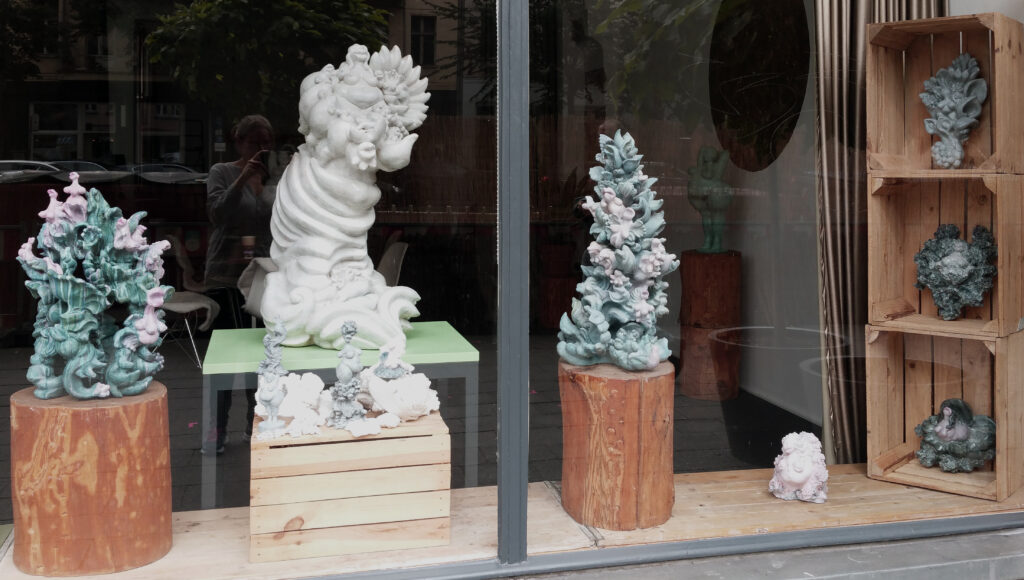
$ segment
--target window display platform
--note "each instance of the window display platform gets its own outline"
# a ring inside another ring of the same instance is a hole
[[[465,487],[477,486],[479,351],[446,321],[413,322],[408,334],[404,360],[429,377],[444,401],[450,379],[463,379],[465,388],[465,446],[466,450]],[[203,362],[203,395],[202,434],[207,437],[213,430],[218,410],[218,391],[237,389],[257,389],[256,371],[265,354],[263,340],[266,330],[262,328],[215,330],[212,334]],[[292,372],[314,371],[329,385],[336,380],[337,351],[314,346],[284,348],[282,367]],[[211,453],[203,456],[201,505],[205,510],[216,505],[217,456]],[[377,350],[362,350],[362,364],[367,367],[377,362],[379,355]]]
[[[830,467],[829,500],[823,504],[776,500],[766,489],[773,470],[767,469],[675,475],[676,501],[672,518],[663,525],[644,530],[619,532],[583,527],[573,522],[560,506],[557,482],[530,483],[528,502],[528,543],[530,556],[665,542],[748,536],[874,524],[1024,511],[1024,492],[1019,491],[1001,503],[868,479],[863,464]],[[291,578],[432,565],[494,558],[497,550],[496,487],[452,490],[451,542],[449,546],[254,564],[249,562],[249,508],[233,508],[174,513],[174,544],[169,554],[153,564],[102,578],[155,579],[190,577],[216,579],[253,578]],[[9,549],[0,560],[0,579],[34,578],[15,569]]]

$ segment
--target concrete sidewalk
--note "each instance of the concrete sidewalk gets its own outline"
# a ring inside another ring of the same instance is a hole
[[[699,579],[703,578],[733,580],[768,578],[773,580],[796,579],[949,580],[1018,580],[1024,578],[1024,528],[927,539],[784,551],[667,562],[656,564],[589,570],[523,577],[549,580],[589,578],[635,580]]]

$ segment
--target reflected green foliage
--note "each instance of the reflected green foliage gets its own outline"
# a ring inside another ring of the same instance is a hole
[[[40,214],[45,220],[37,240],[31,237],[19,250],[18,259],[29,279],[26,284],[32,295],[39,300],[34,332],[35,344],[27,377],[36,386],[35,395],[46,400],[66,394],[82,399],[138,395],[148,387],[153,375],[163,367],[163,357],[155,352],[161,342],[160,333],[166,329],[160,307],[171,288],[159,284],[163,271],[161,253],[170,246],[165,240],[148,245],[143,234],[146,228],[139,223],[146,213],[140,212],[125,220],[119,208],[109,206],[97,189],[87,191],[77,183],[77,173],[71,172],[72,184],[63,190],[69,195],[64,202],[57,200],[57,192],[51,189],[49,206]],[[127,307],[127,315],[120,329],[106,312],[114,303]],[[34,253],[33,244],[42,252],[41,258]]]
[[[5,0],[0,3],[0,84],[39,75],[38,61],[43,54],[57,54],[66,64],[70,66],[71,48],[76,40],[93,35],[106,35],[108,19],[119,15],[122,11],[115,1],[97,2],[90,0],[70,0],[66,5],[67,17],[59,21],[51,3],[37,0]]]
[[[268,2],[250,2],[246,0],[198,0],[187,4],[177,4],[165,14],[159,16],[160,24],[146,39],[153,62],[164,66],[173,79],[181,83],[190,97],[222,111],[232,120],[257,110],[272,119],[295,120],[295,96],[302,79],[325,63],[338,63],[344,60],[347,48],[354,43],[378,47],[386,41],[387,11],[372,8],[365,0],[291,0]]]
[[[987,96],[987,82],[977,77],[980,71],[977,61],[967,53],[961,53],[949,67],[941,69],[932,77],[924,82],[925,91],[919,95],[931,116],[923,121],[928,134],[939,136],[939,140],[932,145],[931,152],[935,164],[942,168],[953,169],[961,167],[964,155],[963,146],[971,129],[977,126],[983,103]]]
[[[939,226],[933,238],[925,242],[923,248],[913,257],[918,269],[916,288],[930,290],[941,317],[945,320],[954,320],[959,317],[964,306],[981,306],[986,292],[992,289],[996,268],[991,262],[995,260],[997,251],[992,233],[981,225],[974,227],[971,244],[959,238],[959,228],[952,224],[944,224]]]
[[[665,226],[662,203],[650,188],[657,180],[643,174],[642,159],[630,134],[617,132],[614,137],[600,136],[601,151],[595,158],[602,164],[591,169],[591,178],[598,183],[594,189],[598,199],[588,196],[584,206],[595,218],[590,230],[595,239],[588,248],[591,265],[581,266],[586,279],[576,286],[581,298],[573,298],[571,313],[562,315],[557,350],[562,358],[572,364],[587,365],[610,363],[627,370],[653,369],[670,355],[666,338],[657,336],[657,318],[668,313],[665,276],[676,269],[680,262],[665,251],[664,239],[657,236]]]
[[[961,472],[970,472],[983,466],[985,462],[995,458],[996,423],[989,417],[984,415],[974,415],[969,405],[961,399],[955,398],[942,401],[939,413],[926,419],[915,428],[915,434],[922,438],[920,451],[915,452],[922,466],[928,467],[939,466],[942,471],[954,473]]]

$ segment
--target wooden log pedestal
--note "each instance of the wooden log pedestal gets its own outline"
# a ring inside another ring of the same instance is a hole
[[[651,371],[629,372],[609,364],[580,367],[560,360],[558,369],[563,421],[563,457],[562,504],[568,515],[582,524],[613,530],[630,530],[656,526],[669,520],[674,502],[673,461],[674,394],[674,367],[665,361]]]
[[[679,393],[689,397],[704,400],[725,400],[735,398],[739,390],[740,338],[738,328],[741,323],[741,253],[733,250],[721,253],[703,253],[690,250],[681,253],[681,344]]]
[[[31,388],[20,390],[11,397],[11,446],[14,529],[13,560],[18,569],[29,574],[49,576],[71,576],[112,573],[142,566],[160,559],[170,550],[172,542],[171,515],[172,508],[167,395],[166,386],[154,381],[144,393],[133,397],[81,400],[68,396],[47,400],[36,399]]]

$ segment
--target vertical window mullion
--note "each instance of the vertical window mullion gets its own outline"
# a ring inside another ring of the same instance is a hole
[[[513,564],[525,561],[527,552],[527,474],[529,423],[528,414],[529,332],[529,187],[528,183],[529,121],[529,59],[528,2],[499,0],[497,4],[498,38],[498,259],[499,265],[498,318],[498,560],[504,564]]]

